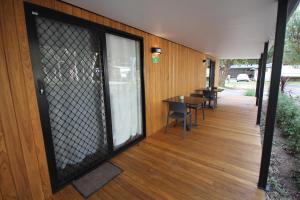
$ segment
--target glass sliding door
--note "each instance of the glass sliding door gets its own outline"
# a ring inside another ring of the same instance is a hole
[[[209,63],[207,67],[206,68],[206,87],[214,87],[215,73],[215,61],[213,61],[209,59],[208,62]]]
[[[112,132],[113,140],[113,149],[116,150],[144,135],[143,130],[142,96],[141,57],[140,49],[141,41],[106,33],[107,69],[109,84],[109,89],[111,113]]]
[[[34,79],[47,159],[52,190],[56,191],[73,180],[89,172],[99,165],[144,137],[145,131],[143,69],[143,42],[142,38],[83,20],[55,11],[25,3],[26,21]]]

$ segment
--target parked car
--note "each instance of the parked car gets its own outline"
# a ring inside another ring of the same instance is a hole
[[[250,80],[248,75],[246,74],[238,74],[237,78],[237,82],[244,81],[249,82]]]

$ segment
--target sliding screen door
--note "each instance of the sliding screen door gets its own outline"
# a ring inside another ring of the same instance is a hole
[[[44,136],[49,168],[53,189],[56,190],[61,186],[88,171],[93,167],[102,162],[110,156],[109,151],[106,126],[106,114],[104,96],[104,87],[103,66],[101,62],[101,49],[102,49],[99,32],[93,29],[75,24],[60,21],[42,16],[42,12],[37,16],[28,11],[27,15],[28,21],[28,29],[37,95]]]
[[[48,112],[54,150],[58,180],[64,179],[75,174],[80,170],[84,170],[94,162],[104,159],[108,154],[105,118],[103,82],[99,57],[100,44],[97,32],[78,26],[64,23],[41,17],[36,17],[36,23],[38,40],[41,59],[40,77],[38,81],[39,90],[45,90],[44,94],[40,92],[40,96],[48,100]]]
[[[111,110],[113,145],[114,150],[116,150],[142,136],[143,136],[142,97],[141,68],[141,55],[140,51],[141,45],[140,41],[111,34],[106,34],[107,68],[109,83],[110,102]]]

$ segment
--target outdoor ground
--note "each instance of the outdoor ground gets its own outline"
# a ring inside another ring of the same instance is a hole
[[[236,79],[231,79],[230,81],[226,81],[225,86],[226,88],[231,89],[235,89],[235,90],[237,89],[242,90],[251,89],[255,89],[256,85],[256,81],[242,82],[237,82]]]
[[[294,176],[295,178],[295,174],[296,164],[297,160],[291,154],[287,153],[286,148],[286,139],[281,136],[280,130],[276,128],[274,133],[274,137],[272,154],[271,165],[269,174],[270,178],[269,182],[272,187],[271,191],[267,193],[271,200],[284,200],[282,199],[299,200],[300,198],[300,194],[296,186]]]
[[[287,86],[285,90],[287,92],[294,96],[300,97],[300,81],[296,82],[288,82]]]
[[[226,81],[225,86],[226,89],[228,89],[223,92],[228,93],[228,95],[245,95],[247,91],[252,91],[252,94],[255,95],[256,81],[242,82],[237,82],[236,79],[231,79],[230,81]],[[264,84],[267,85],[264,87],[268,87],[268,83]],[[300,89],[300,84],[299,87]]]
[[[291,154],[287,150],[287,143],[286,139],[281,134],[281,130],[276,127],[275,126],[273,141],[272,153],[269,171],[269,177],[268,184],[271,186],[270,191],[267,192],[267,200],[300,200],[300,194],[299,190],[296,185],[295,175],[296,171],[296,162],[300,162],[300,156],[296,157]],[[263,137],[264,127],[264,121],[266,112],[265,107],[266,109],[266,101],[264,104],[262,113],[261,128],[262,137]]]
[[[242,82],[237,82],[236,79],[231,79],[230,81],[226,81],[225,86],[225,88],[230,89],[234,90],[233,91],[229,90],[226,92],[229,92],[233,94],[239,94],[243,95],[248,90],[255,90],[256,86],[256,81]],[[296,97],[300,97],[300,81],[289,81],[286,86],[285,91]],[[269,92],[268,91],[269,86],[269,82],[266,81],[265,84],[265,93]]]

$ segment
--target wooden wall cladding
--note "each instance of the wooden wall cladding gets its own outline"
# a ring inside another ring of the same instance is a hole
[[[26,30],[23,4],[23,0],[0,0],[0,111],[0,199],[51,199],[52,195],[40,121],[34,86],[33,76]],[[189,95],[194,89],[205,86],[205,69],[202,60],[207,58],[207,55],[181,45],[106,18],[55,0],[32,0],[27,2],[29,2],[56,10],[117,29],[144,37],[144,62],[146,105],[147,137],[153,134],[165,126],[167,106],[161,101],[169,97],[179,95]],[[160,62],[155,64],[151,62],[151,47],[159,47],[163,50],[160,56]],[[218,59],[216,64],[216,86],[218,81]]]

